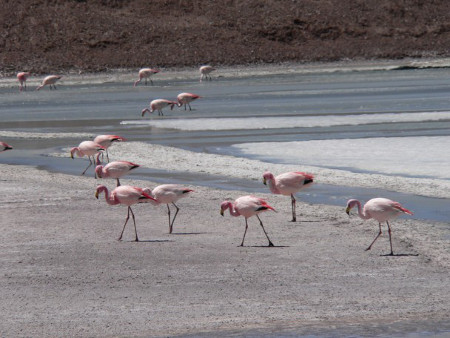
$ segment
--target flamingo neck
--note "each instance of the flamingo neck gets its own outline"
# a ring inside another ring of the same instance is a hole
[[[270,178],[272,179],[268,179],[268,183],[270,191],[275,194],[281,194],[280,190],[278,189],[276,185],[275,178]]]
[[[99,193],[104,192],[105,194],[105,201],[110,205],[116,205],[120,203],[115,197],[112,193],[110,194],[107,187],[105,186],[101,186],[97,188]]]
[[[235,217],[240,216],[240,214],[236,209],[234,204],[230,202],[228,206],[229,208],[230,215],[234,216]]]
[[[358,210],[358,214],[360,218],[366,220],[366,219],[370,219],[371,218],[368,214],[367,216],[362,209],[361,203],[358,201],[354,202],[356,203]]]
[[[75,154],[79,157],[83,157],[83,154],[78,147],[74,147],[76,148],[72,148],[71,150],[72,158],[74,153]]]

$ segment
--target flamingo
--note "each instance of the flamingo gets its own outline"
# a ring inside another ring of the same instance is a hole
[[[179,107],[180,107],[184,105],[186,111],[186,106],[189,106],[189,109],[192,110],[190,105],[190,101],[191,102],[199,98],[201,98],[201,96],[195,94],[189,93],[181,93],[177,96],[178,106]]]
[[[402,214],[406,214],[413,215],[411,211],[405,208],[399,203],[386,198],[375,198],[370,200],[364,205],[363,210],[361,210],[361,204],[358,200],[354,199],[350,199],[347,203],[346,213],[350,216],[350,211],[354,206],[358,206],[358,213],[359,217],[365,220],[370,219],[376,219],[379,223],[379,232],[378,234],[366,250],[366,251],[370,250],[374,243],[382,233],[381,226],[382,221],[387,223],[391,251],[389,255],[394,256],[393,252],[391,234],[391,229],[388,220],[395,218]]]
[[[126,161],[113,161],[104,166],[100,165],[96,165],[95,172],[98,178],[115,178],[117,181],[117,186],[120,186],[119,178],[127,174],[132,170],[136,168],[140,167],[140,165],[130,162]],[[97,163],[99,164],[98,158],[100,155],[99,153],[97,156]]]
[[[1,152],[13,149],[13,147],[4,142],[1,142],[0,140],[0,152]]]
[[[191,192],[193,192],[193,190],[183,186],[174,184],[163,184],[165,185],[160,185],[151,190],[147,188],[143,190],[156,199],[156,203],[152,204],[166,204],[168,210],[169,230],[169,234],[171,234],[173,229],[173,225],[176,217],[179,211],[179,207],[175,204],[178,200],[187,196]],[[175,214],[171,222],[171,212],[169,204],[172,204],[176,209]]]
[[[121,240],[127,223],[129,219],[130,213],[131,213],[133,219],[135,231],[135,242],[139,241],[136,226],[135,217],[130,205],[143,202],[147,200],[154,200],[154,198],[145,193],[141,188],[130,186],[121,186],[117,187],[109,194],[108,188],[103,185],[99,185],[96,189],[95,197],[98,199],[100,193],[104,192],[106,202],[111,205],[123,204],[128,206],[128,210],[127,217],[124,224],[123,228],[118,240]]]
[[[242,196],[238,198],[233,202],[227,201],[223,201],[221,204],[221,210],[220,212],[223,217],[225,209],[229,209],[231,215],[236,217],[239,216],[245,216],[245,225],[246,225],[243,238],[240,246],[244,246],[244,241],[248,226],[248,218],[256,215],[265,234],[269,242],[269,248],[274,246],[268,235],[258,214],[265,211],[270,210],[276,211],[275,209],[269,205],[267,203],[265,200],[257,197],[248,195],[249,196]]]
[[[29,76],[30,76],[30,72],[20,72],[17,74],[17,78],[20,84],[19,89],[19,91],[22,91],[24,88],[26,91],[26,81]]]
[[[120,141],[126,141],[126,139],[120,136],[114,135],[99,135],[94,138],[93,142],[99,144],[105,148],[106,156],[107,156],[107,160],[109,163],[109,158],[108,149],[112,144],[113,142]]]
[[[177,105],[177,102],[172,101],[164,99],[157,99],[150,102],[150,107],[151,109],[146,108],[141,111],[143,117],[146,112],[153,113],[157,109],[158,113],[159,116],[163,116],[162,109],[168,106],[170,106],[171,110],[173,109],[174,105]]]
[[[201,66],[199,70],[201,74],[200,79],[200,81],[201,83],[204,78],[207,80],[211,80],[211,76],[209,75],[212,71],[216,70],[216,69],[209,65],[204,65],[206,66]]]
[[[36,90],[39,90],[46,85],[49,85],[50,89],[52,89],[52,85],[54,89],[56,89],[56,85],[54,84],[63,76],[54,75],[50,75],[46,77],[45,77],[42,82],[41,85],[36,88]]]
[[[268,180],[270,191],[275,194],[279,194],[288,196],[291,195],[292,217],[292,222],[296,222],[296,200],[294,194],[299,191],[308,186],[312,185],[314,177],[313,175],[302,172],[289,172],[281,174],[275,177],[273,174],[267,171],[263,175],[263,182],[266,186]]]
[[[147,85],[147,78],[149,79],[152,85],[153,85],[153,81],[151,80],[151,76],[155,74],[161,72],[157,69],[145,68],[139,70],[139,78],[134,84],[134,88],[144,77],[145,81],[145,85]]]
[[[78,147],[75,147],[70,150],[71,158],[74,159],[74,155],[75,153],[78,157],[82,157],[87,156],[89,160],[89,164],[86,168],[81,175],[84,175],[87,170],[95,161],[94,155],[100,152],[105,150],[105,148],[99,144],[96,143],[92,141],[84,141],[80,143]],[[91,159],[92,156],[92,161]]]

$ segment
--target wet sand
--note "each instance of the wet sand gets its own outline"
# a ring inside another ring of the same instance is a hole
[[[134,229],[129,223],[122,242],[116,241],[126,216],[126,206],[108,206],[103,199],[95,200],[94,192],[98,182],[91,173],[86,177],[45,172],[32,167],[0,165],[2,176],[0,183],[1,232],[2,236],[1,293],[1,336],[102,336],[247,335],[253,336],[357,334],[361,335],[449,331],[450,287],[450,257],[448,224],[413,220],[403,217],[393,221],[394,257],[382,256],[390,252],[388,237],[385,233],[369,252],[364,250],[377,234],[376,222],[360,220],[355,214],[349,218],[341,207],[298,202],[298,223],[290,222],[290,203],[287,197],[262,194],[279,212],[264,213],[261,217],[276,248],[270,248],[256,219],[251,218],[244,248],[239,246],[244,230],[244,219],[219,215],[219,203],[225,199],[234,199],[244,193],[194,186],[195,193],[177,203],[181,209],[174,227],[174,234],[169,235],[165,206],[138,205],[134,207],[141,242],[133,242]],[[225,162],[212,155],[198,154],[199,158],[175,148],[152,146],[150,156],[154,163],[162,155],[166,160],[165,169],[182,170],[187,167],[223,173]],[[143,149],[128,142],[114,148],[118,157],[123,150],[133,161],[133,149]],[[259,173],[267,169],[267,163],[253,161],[249,170]],[[147,181],[123,179],[122,185],[155,186]],[[325,183],[339,183],[340,174],[331,182],[331,175],[320,174]],[[441,186],[430,186],[430,195],[438,196]],[[103,180],[108,187],[114,188],[114,180]],[[235,162],[228,162],[231,177]],[[242,168],[249,164],[242,159]]]

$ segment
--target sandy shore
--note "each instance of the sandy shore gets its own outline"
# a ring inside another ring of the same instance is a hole
[[[369,253],[363,250],[376,235],[377,227],[373,221],[364,222],[356,216],[349,218],[342,207],[298,203],[298,223],[289,223],[290,203],[286,197],[262,194],[279,212],[262,214],[269,236],[277,247],[268,249],[266,239],[255,219],[251,219],[245,247],[238,247],[244,231],[244,219],[219,215],[220,201],[239,197],[243,193],[194,186],[195,193],[178,203],[181,209],[172,235],[168,234],[166,208],[140,205],[134,207],[141,242],[135,244],[131,225],[126,231],[124,242],[116,241],[127,213],[124,206],[110,206],[93,196],[98,181],[92,178],[50,173],[30,167],[0,165],[2,176],[0,181],[1,235],[1,336],[115,336],[236,335],[316,334],[320,335],[351,334],[369,335],[378,334],[450,330],[448,315],[450,308],[450,258],[448,224],[417,221],[403,217],[393,222],[394,251],[400,256],[386,257],[390,247],[387,236],[382,236]],[[186,158],[173,148],[153,146],[152,157],[163,156],[169,160],[168,170],[183,169],[171,167]],[[206,162],[190,155],[188,165],[204,170],[215,159],[199,154]],[[133,161],[132,143],[123,143],[115,149],[118,155],[124,150]],[[248,170],[264,171],[266,164],[254,160]],[[155,186],[149,182],[124,180],[123,184]],[[103,181],[111,188],[114,181]],[[242,161],[240,168],[246,168],[248,163]],[[320,175],[326,181],[326,173]]]

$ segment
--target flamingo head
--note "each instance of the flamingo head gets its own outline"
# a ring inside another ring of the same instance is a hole
[[[70,152],[72,160],[73,158],[74,160],[74,153],[80,150],[79,149],[78,147],[74,147],[72,148],[71,148]]]
[[[224,211],[228,209],[229,208],[231,208],[231,202],[229,201],[223,201],[220,206],[221,209],[220,212],[221,215],[224,216]]]
[[[147,108],[143,109],[141,112],[141,116],[145,116],[143,115],[147,112],[152,113],[153,111],[154,110],[150,110]]]
[[[274,179],[274,175],[271,172],[267,171],[263,174],[263,184],[266,185],[267,185],[267,181],[269,180],[273,180]]]
[[[102,176],[103,166],[101,165],[97,165],[95,169],[96,176],[99,176],[97,177],[102,178]]]
[[[350,199],[347,203],[346,212],[349,216],[350,214],[350,210],[354,207],[359,203],[356,199]]]
[[[98,199],[100,193],[107,191],[107,187],[103,185],[98,185],[96,189],[95,196]]]

